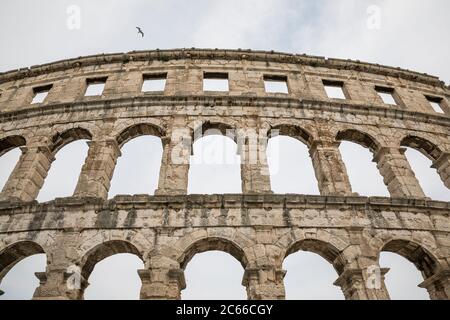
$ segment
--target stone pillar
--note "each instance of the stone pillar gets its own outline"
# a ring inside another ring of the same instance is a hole
[[[271,189],[269,168],[268,166],[266,153],[267,145],[267,138],[256,134],[256,132],[242,134],[242,130],[238,130],[238,147],[241,158],[241,174],[242,194],[255,194],[272,193]]]
[[[116,140],[106,140],[104,141],[91,141],[87,142],[89,146],[88,154],[85,163],[82,168],[74,194],[75,197],[95,197],[105,199],[107,199],[111,181],[118,158],[121,154],[119,147]]]
[[[374,267],[374,270],[370,270],[358,268],[350,269],[346,269],[340,274],[339,278],[335,281],[334,285],[341,287],[344,295],[347,300],[389,300],[389,295],[384,282],[385,275],[390,269]]]
[[[156,195],[182,195],[187,194],[188,177],[190,158],[192,147],[192,139],[189,128],[183,127],[174,127],[171,136],[162,138],[163,148],[163,152],[159,178],[158,188],[155,192]]]
[[[246,287],[247,292],[247,296],[249,300],[285,300],[285,292],[283,280],[286,273],[285,270],[278,269],[272,266],[267,266],[265,267],[247,268],[244,273],[242,285]]]
[[[440,157],[433,162],[433,164],[432,168],[435,168],[440,176],[443,182],[446,187],[450,188],[450,153],[442,153]]]
[[[162,267],[160,268],[156,268],[137,270],[143,284],[142,285],[140,295],[140,299],[145,300],[177,300],[181,299],[181,290],[185,289],[186,285],[184,275],[184,271],[181,269],[170,269]]]
[[[46,272],[36,272],[35,274],[41,284],[37,287],[33,296],[33,300],[78,300],[83,299],[84,291],[89,284],[82,276],[78,270],[71,270],[70,266],[67,268],[58,268],[48,267]]]
[[[22,154],[19,160],[5,185],[1,194],[0,195],[0,200],[5,200],[14,199],[22,201],[34,201],[43,185],[51,165],[54,160],[54,155],[47,146],[36,146],[34,147],[21,147]]]
[[[450,300],[450,270],[441,270],[441,271],[430,277],[420,284],[419,287],[427,289],[432,300]]]
[[[325,196],[329,195],[348,196],[352,195],[351,184],[350,184],[346,168],[341,156],[339,149],[340,142],[320,141],[315,141],[311,144],[310,151],[310,156],[312,160],[321,195]]]
[[[41,283],[35,291],[33,299],[38,300],[58,300],[79,299],[83,298],[84,289],[88,286],[88,282],[83,277],[81,273],[81,269],[76,263],[79,259],[76,249],[79,243],[78,239],[80,235],[78,231],[71,232],[67,231],[56,235],[54,243],[51,247],[46,250],[47,258],[47,267],[45,272],[39,272],[35,274]]]
[[[415,175],[410,166],[405,154],[406,148],[398,148],[382,147],[375,153],[373,161],[377,163],[377,166],[392,197],[425,198],[425,195]]]

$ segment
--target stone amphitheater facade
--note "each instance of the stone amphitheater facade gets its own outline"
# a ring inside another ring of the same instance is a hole
[[[22,258],[44,252],[47,257],[46,271],[36,274],[41,283],[34,293],[34,299],[82,299],[87,280],[97,262],[116,253],[133,253],[144,261],[145,268],[138,271],[142,284],[141,299],[178,299],[185,285],[184,268],[195,254],[210,250],[223,250],[238,259],[245,270],[242,282],[250,299],[285,299],[283,259],[300,249],[317,253],[333,265],[338,275],[335,285],[340,286],[347,299],[390,299],[383,280],[388,269],[377,268],[380,251],[396,252],[413,262],[425,278],[420,286],[427,289],[432,299],[450,299],[450,202],[433,201],[425,196],[404,154],[405,147],[415,148],[427,156],[446,186],[450,188],[450,88],[436,77],[405,70],[355,61],[261,51],[180,49],[145,51],[80,57],[0,74],[0,156],[18,146],[23,152],[0,195],[0,280]],[[208,129],[235,130],[241,157],[242,194],[212,195],[187,195],[189,155],[197,132],[204,133]],[[245,135],[247,128],[267,136],[270,131],[297,139],[308,145],[321,196],[272,193],[264,153],[265,137],[253,145]],[[121,195],[107,200],[110,183],[121,148],[126,142],[140,135],[155,135],[162,139],[163,151],[158,188],[153,195]],[[89,151],[73,196],[42,203],[35,200],[58,150],[77,139],[89,139]],[[344,139],[369,148],[392,197],[362,197],[353,193],[338,147]],[[206,73],[228,79],[229,92],[203,92],[202,81]],[[156,76],[166,78],[165,91],[146,93],[141,91],[143,78]],[[281,79],[287,83],[288,93],[265,93],[264,79]],[[85,97],[86,86],[93,81],[105,81],[102,96]],[[326,83],[341,86],[347,99],[329,99],[324,89]],[[381,88],[393,94],[398,105],[385,105],[377,92]],[[49,94],[43,103],[31,104],[34,95],[44,88]],[[262,152],[255,163],[247,155],[252,148]],[[440,102],[444,114],[436,113],[429,100]],[[78,269],[78,285],[67,285],[75,274]],[[174,152],[184,161],[174,161]]]

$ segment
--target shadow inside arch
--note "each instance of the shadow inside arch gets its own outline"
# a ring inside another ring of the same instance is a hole
[[[78,127],[79,128],[73,128],[60,133],[55,134],[52,138],[50,149],[55,155],[60,149],[72,142],[79,140],[92,140],[92,134],[86,129]]]
[[[178,259],[181,268],[184,270],[189,262],[196,254],[205,252],[210,251],[221,251],[225,252],[229,254],[239,261],[244,269],[245,269],[248,263],[248,260],[244,252],[238,245],[231,241],[223,238],[212,237],[199,240],[190,245]]]
[[[121,132],[116,138],[116,140],[120,148],[128,142],[137,137],[142,136],[150,135],[151,136],[162,137],[166,134],[163,129],[153,124],[141,123],[143,124],[136,124],[128,127]]]
[[[409,135],[402,139],[400,145],[403,147],[409,147],[418,151],[432,161],[436,161],[441,156],[443,152],[438,146],[431,142],[423,138],[413,135]]]
[[[44,249],[38,244],[34,242],[30,241],[21,241],[13,244],[3,249],[0,253],[0,283],[3,278],[17,263],[26,258],[33,255],[40,254],[45,254]]]
[[[82,259],[81,266],[81,273],[84,279],[88,279],[94,268],[97,263],[104,259],[116,254],[127,253],[135,255],[143,261],[143,256],[139,251],[134,245],[127,241],[121,240],[112,240],[97,245],[86,253]]]
[[[346,129],[348,130],[343,130],[338,132],[336,139],[338,141],[347,141],[355,143],[369,149],[372,153],[376,152],[379,148],[380,144],[377,142],[375,138],[368,134],[355,129]]]
[[[346,263],[345,259],[342,255],[339,249],[327,242],[321,240],[315,239],[303,239],[305,240],[300,240],[291,245],[284,256],[283,260],[285,259],[290,255],[299,251],[304,251],[311,252],[317,254],[323,258],[332,265],[338,274],[341,274],[344,270]]]
[[[385,244],[380,251],[390,252],[395,253],[405,258],[414,264],[421,273],[425,280],[430,277],[436,273],[439,269],[439,264],[436,258],[429,251],[424,248],[419,244],[411,241],[403,240],[391,240]]]
[[[26,145],[26,141],[24,137],[16,135],[12,136],[11,136],[1,139],[0,140],[0,157],[10,151],[18,147],[24,146]]]
[[[225,123],[208,121],[205,121],[196,127],[195,127],[192,133],[193,135],[192,139],[193,143],[194,143],[205,137],[210,136],[223,136],[231,139],[232,141],[237,142],[236,130],[230,125]]]
[[[298,126],[286,124],[280,124],[282,125],[277,125],[271,128],[268,133],[268,137],[273,138],[283,136],[289,137],[297,140],[301,142],[310,148],[313,142],[313,136],[309,132],[302,128]]]

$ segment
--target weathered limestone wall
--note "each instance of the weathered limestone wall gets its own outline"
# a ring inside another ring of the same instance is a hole
[[[243,282],[247,287],[249,298],[264,299],[284,298],[282,262],[286,256],[298,250],[317,252],[333,264],[339,276],[336,284],[342,287],[347,298],[364,299],[385,299],[389,297],[384,285],[377,289],[366,288],[364,279],[370,276],[367,269],[378,265],[379,251],[386,250],[411,255],[411,260],[421,268],[425,278],[429,278],[437,271],[448,270],[450,247],[448,236],[450,230],[449,203],[418,200],[355,197],[288,196],[275,195],[177,196],[141,196],[119,196],[106,202],[73,198],[59,199],[43,204],[30,203],[26,204],[16,203],[3,204],[0,210],[0,266],[7,267],[7,253],[14,245],[21,244],[26,248],[36,243],[47,255],[48,263],[46,275],[49,279],[65,272],[73,265],[80,267],[83,279],[87,279],[96,262],[113,253],[130,253],[138,255],[145,262],[145,269],[139,272],[143,279],[142,298],[178,298],[183,287],[183,269],[194,254],[210,250],[224,250],[240,261],[245,271]],[[79,293],[66,292],[63,274],[54,282],[44,281],[36,293],[35,298],[59,298],[82,297],[82,291],[88,285],[86,281]],[[421,266],[424,260],[431,266],[429,270]],[[17,256],[23,253],[19,250],[15,250]]]
[[[47,253],[47,271],[37,274],[41,284],[33,296],[37,299],[81,299],[90,274],[97,262],[113,254],[125,252],[135,254],[145,262],[145,269],[138,271],[142,280],[141,299],[178,299],[185,284],[183,268],[196,253],[211,250],[227,251],[240,261],[245,271],[242,283],[246,286],[249,299],[284,299],[282,262],[287,255],[302,249],[318,253],[333,265],[338,275],[335,284],[341,287],[347,299],[389,299],[383,278],[388,270],[378,268],[379,251],[394,251],[411,260],[424,275],[423,285],[434,299],[450,299],[450,202],[436,202],[426,198],[404,154],[404,147],[416,148],[427,156],[446,186],[450,188],[449,88],[434,77],[413,72],[365,63],[277,53],[223,50],[168,50],[94,56],[69,60],[0,74],[0,156],[16,147],[21,147],[22,155],[0,194],[0,281],[15,263],[32,254]],[[242,195],[211,196],[186,195],[192,144],[210,129],[232,133],[241,157]],[[163,152],[158,187],[154,195],[119,196],[107,201],[111,179],[123,145],[141,134],[161,137]],[[304,143],[309,149],[321,196],[272,195],[265,150],[269,138],[277,135],[291,136]],[[73,196],[41,204],[35,201],[57,152],[68,143],[80,139],[89,139],[89,151]],[[363,198],[353,193],[339,150],[340,141],[351,141],[370,149],[392,198]],[[230,91],[226,92],[202,92],[203,72],[227,73]],[[164,92],[141,93],[143,74],[167,74]],[[286,77],[289,94],[265,93],[264,76]],[[324,89],[324,81],[341,81],[348,99],[328,99]],[[103,78],[107,79],[102,96],[84,97],[87,79]],[[375,86],[392,87],[400,105],[385,105],[375,90]],[[52,84],[44,103],[30,105],[35,87]],[[426,96],[441,98],[442,115],[433,111]]]
[[[73,59],[0,74],[0,111],[11,111],[27,108],[32,98],[32,88],[49,84],[53,85],[47,100],[42,104],[69,103],[79,101],[90,101],[93,97],[84,97],[86,78],[108,77],[102,99],[111,99],[149,95],[139,91],[143,81],[142,74],[152,74],[167,73],[167,84],[163,94],[168,96],[181,95],[203,95],[202,82],[203,72],[223,72],[228,73],[230,91],[226,95],[233,96],[287,96],[283,94],[269,94],[264,91],[263,75],[281,75],[287,77],[290,97],[329,101],[324,90],[322,80],[342,81],[350,99],[349,103],[370,106],[386,107],[375,91],[375,86],[394,88],[401,103],[400,109],[433,114],[434,112],[425,96],[445,98],[449,95],[449,89],[437,78],[415,72],[357,62],[296,55],[278,54],[225,50],[171,50],[155,52],[115,54]],[[447,101],[443,101],[446,111],[450,112]]]

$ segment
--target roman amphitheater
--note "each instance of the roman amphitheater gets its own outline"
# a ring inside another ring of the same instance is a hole
[[[37,273],[40,282],[33,299],[83,299],[89,276],[97,262],[116,253],[131,253],[143,259],[146,268],[138,271],[142,282],[141,299],[178,299],[185,286],[184,268],[195,254],[212,250],[225,251],[237,259],[245,270],[242,284],[246,287],[248,299],[285,299],[283,259],[300,250],[317,253],[332,264],[338,275],[335,284],[341,288],[346,299],[390,299],[383,279],[388,269],[373,270],[382,251],[395,252],[411,261],[423,275],[422,287],[427,289],[432,299],[450,299],[450,202],[435,201],[426,197],[404,153],[406,146],[418,150],[432,161],[437,174],[450,189],[450,88],[436,77],[411,71],[355,61],[271,52],[240,50],[179,49],[146,51],[80,57],[0,74],[0,156],[18,147],[23,153],[0,194],[0,281],[15,264],[30,255],[46,253],[47,271]],[[187,195],[189,160],[195,138],[209,132],[220,133],[232,132],[241,157],[242,194],[208,195]],[[125,143],[143,134],[161,137],[163,149],[158,188],[153,195],[118,195],[111,199],[107,196],[117,160]],[[289,136],[299,140],[308,147],[321,195],[279,194],[272,193],[264,149],[269,138],[275,135]],[[57,152],[66,145],[78,139],[89,139],[89,151],[73,196],[42,203],[35,201]],[[339,147],[341,141],[351,141],[369,149],[391,197],[362,197],[353,193]],[[204,79],[222,79],[228,82],[229,90],[225,92],[203,91]],[[141,90],[144,80],[165,79],[165,87],[162,91],[145,92]],[[287,85],[287,93],[266,92],[264,82],[277,82]],[[102,95],[85,96],[86,89],[93,84],[104,84]],[[326,93],[326,87],[342,90],[343,98],[330,98]],[[74,267],[80,270],[79,285],[68,285]],[[47,97],[39,103],[31,103],[36,96],[44,93]],[[396,103],[386,104],[380,94],[389,95]],[[442,112],[437,112],[431,105],[439,105]]]

